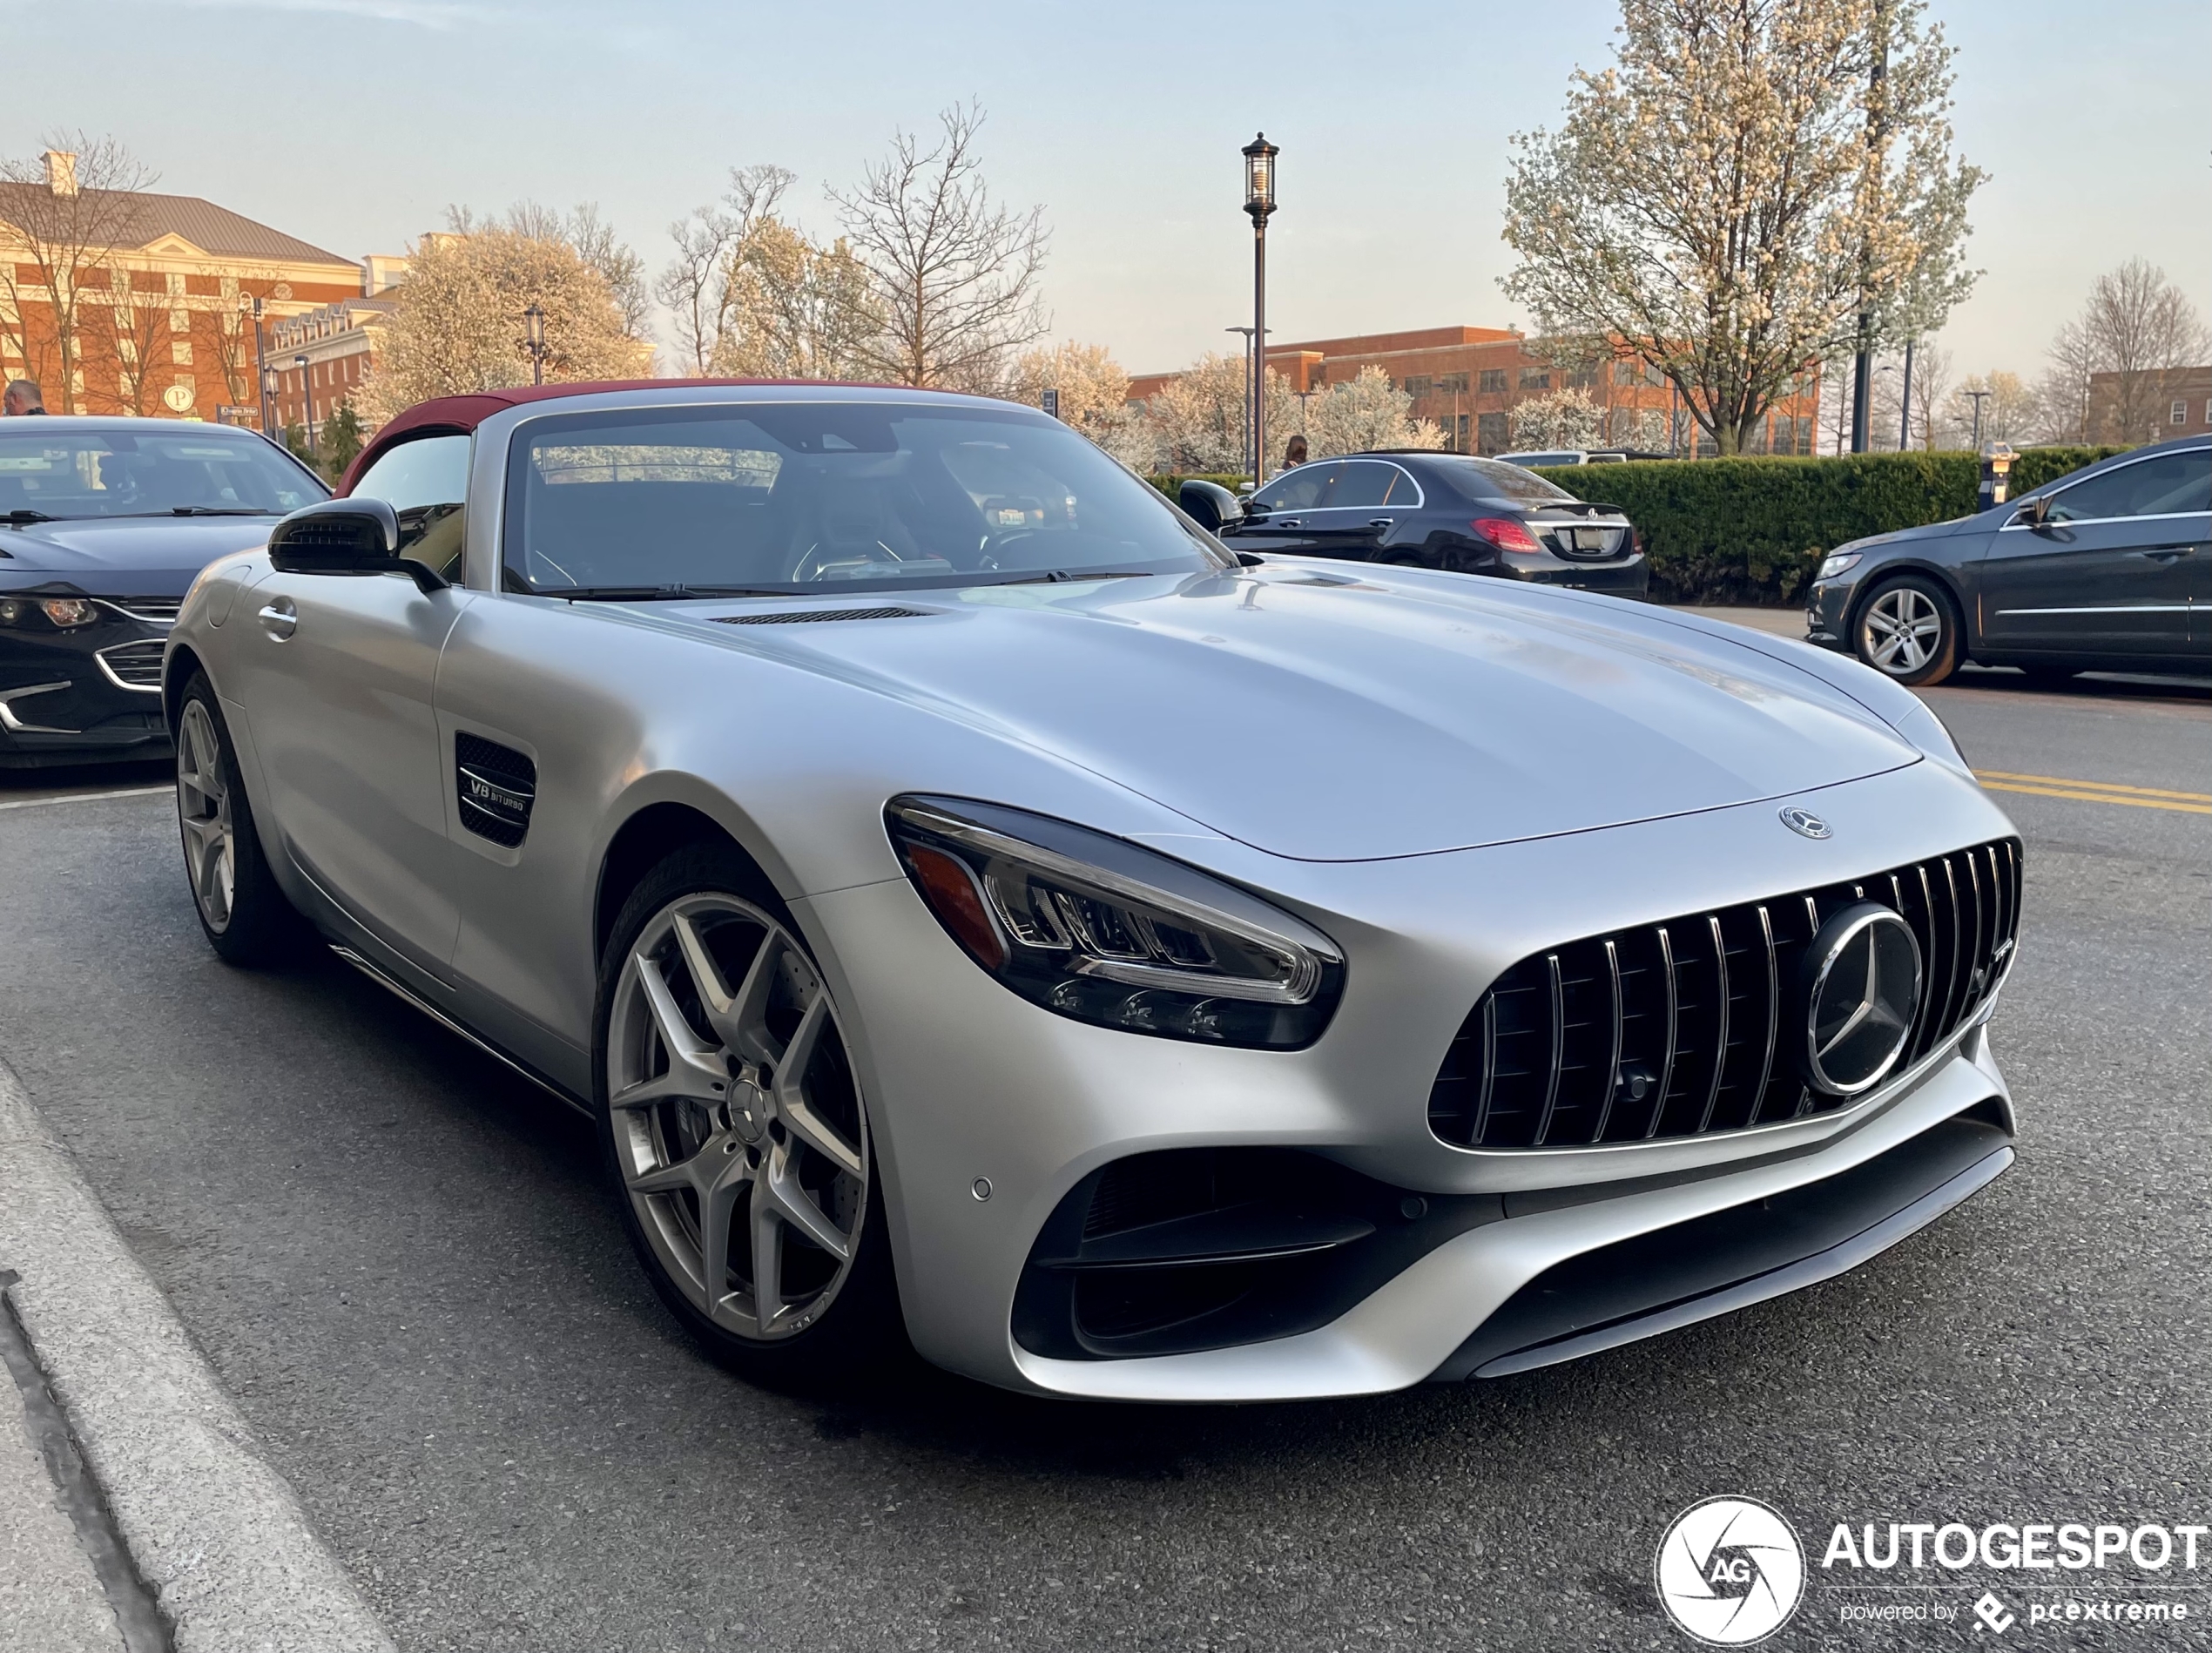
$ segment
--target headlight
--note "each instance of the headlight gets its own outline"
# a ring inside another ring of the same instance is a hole
[[[1343,954],[1321,933],[1232,885],[1119,839],[1025,812],[963,800],[904,797],[887,807],[887,826],[911,880],[933,914],[977,964],[1023,998],[1075,1020],[1159,1036],[1263,1049],[1302,1049],[1321,1036],[1342,993]]]
[[[94,623],[100,616],[93,603],[79,597],[11,597],[0,600],[0,625],[23,625],[30,623],[32,616],[41,612],[51,624],[58,629],[71,629]]]
[[[1848,571],[1860,562],[1862,554],[1852,550],[1831,554],[1821,563],[1816,576],[1816,579],[1825,580]]]

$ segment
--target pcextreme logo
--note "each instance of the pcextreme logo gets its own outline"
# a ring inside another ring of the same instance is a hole
[[[1774,1508],[1758,1501],[1736,1496],[1716,1496],[1692,1506],[1676,1517],[1662,1539],[1655,1565],[1656,1590],[1667,1615],[1684,1633],[1708,1645],[1736,1647],[1763,1642],[1788,1623],[1803,1598],[1806,1565],[1802,1545],[1786,1520]]]

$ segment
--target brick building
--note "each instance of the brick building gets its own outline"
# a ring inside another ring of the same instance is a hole
[[[1436,423],[1453,451],[1494,454],[1511,450],[1510,412],[1519,401],[1561,388],[1581,388],[1603,411],[1603,442],[1616,447],[1664,450],[1669,418],[1674,418],[1684,451],[1701,435],[1659,374],[1638,363],[1622,361],[1584,370],[1563,369],[1529,350],[1529,341],[1514,329],[1451,327],[1269,345],[1265,362],[1297,394],[1308,395],[1377,367],[1413,398],[1413,416]],[[1757,453],[1812,453],[1818,402],[1817,375],[1809,374],[1797,393],[1784,399],[1763,422],[1749,450]],[[1148,400],[1178,374],[1133,375],[1128,394],[1132,401]],[[1699,451],[1713,452],[1710,437],[1701,437]]]
[[[74,155],[51,151],[44,183],[0,184],[0,376],[38,380],[50,410],[261,422],[257,352],[266,354],[268,330],[294,317],[363,294],[362,266],[198,197],[78,189]],[[64,370],[64,333],[74,365]],[[260,301],[261,338],[256,339],[255,301]]]
[[[295,425],[319,428],[374,371],[383,345],[384,326],[395,306],[390,293],[404,279],[408,266],[403,258],[374,254],[363,262],[363,293],[280,321],[268,331],[265,358],[271,371],[275,421],[279,430]]]
[[[2098,373],[2090,375],[2087,418],[2092,440],[2105,442],[2150,442],[2212,432],[2212,364],[2136,374]]]

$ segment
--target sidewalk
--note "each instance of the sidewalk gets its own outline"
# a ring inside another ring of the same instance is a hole
[[[312,1530],[291,1489],[260,1455],[251,1429],[8,1068],[0,1063],[0,1271],[15,1271],[0,1338],[7,1356],[0,1429],[0,1650],[160,1653],[395,1653],[394,1645],[338,1562]]]

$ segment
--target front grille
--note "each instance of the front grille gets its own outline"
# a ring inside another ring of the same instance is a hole
[[[105,673],[120,688],[152,692],[160,689],[165,643],[160,638],[148,638],[109,646],[97,651],[97,658]]]
[[[717,623],[743,625],[888,619],[922,617],[927,611],[893,606],[868,608],[776,611],[717,617]]]
[[[1574,941],[1518,961],[1479,1001],[1456,1036],[1431,1090],[1431,1129],[1447,1144],[1489,1149],[1559,1147],[1685,1137],[1740,1129],[1838,1109],[1848,1099],[1810,1089],[1797,1069],[1795,985],[1804,951],[1823,922],[1840,908],[1866,900],[1892,907],[1911,925],[1921,950],[1924,986],[1911,1035],[1893,1071],[1902,1071],[1964,1027],[2000,981],[2018,931],[2021,871],[2020,844],[2008,838],[1867,878]]]
[[[173,624],[180,613],[182,598],[173,597],[128,597],[115,598],[96,599],[105,607],[129,619],[152,624]]]

